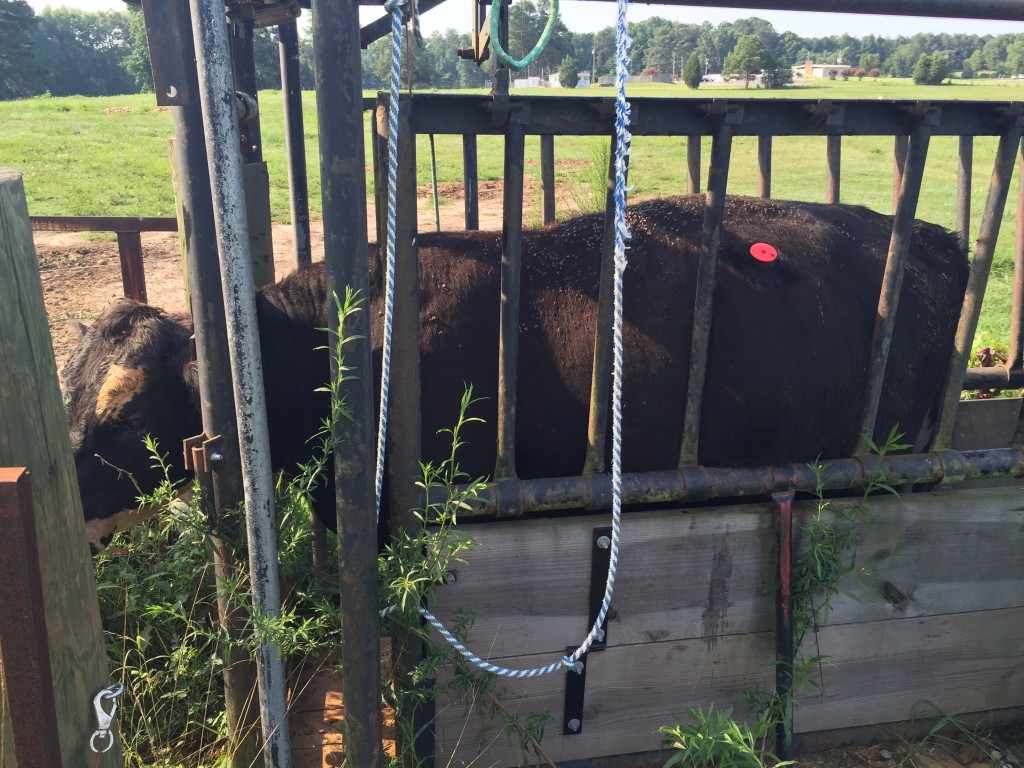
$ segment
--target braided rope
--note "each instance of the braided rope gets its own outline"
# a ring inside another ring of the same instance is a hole
[[[497,665],[479,657],[463,644],[426,608],[420,608],[420,614],[469,662],[486,671],[502,677],[521,679],[540,677],[564,668],[582,673],[583,665],[580,659],[603,634],[602,626],[610,608],[617,571],[621,526],[621,423],[623,336],[623,273],[627,265],[626,243],[631,237],[625,214],[627,189],[626,184],[626,158],[630,150],[631,135],[628,129],[630,107],[625,94],[629,60],[628,49],[631,43],[626,27],[626,11],[630,0],[617,0],[617,31],[616,72],[617,92],[615,126],[616,146],[614,201],[615,208],[614,223],[613,359],[612,426],[612,533],[609,551],[609,569],[600,610],[584,641],[572,654],[545,666],[522,670],[511,669]],[[389,240],[393,239],[390,219],[394,182],[389,178]],[[392,606],[380,611],[380,617],[384,618],[396,612],[396,607]],[[492,31],[492,42],[496,42],[497,36]]]
[[[394,312],[394,276],[396,256],[396,228],[398,149],[398,127],[400,76],[402,49],[402,10],[398,0],[388,0],[383,7],[392,15],[392,62],[388,111],[388,175],[386,259],[385,272],[385,301],[382,352],[382,370],[375,478],[375,500],[376,518],[379,522],[385,462],[388,407]]]
[[[502,0],[492,0],[490,19],[490,44],[499,62],[510,69],[515,70],[523,70],[539,57],[548,43],[557,24],[559,5],[559,0],[551,0],[551,14],[537,44],[522,60],[513,59],[503,48],[500,42],[499,29],[499,17]]]

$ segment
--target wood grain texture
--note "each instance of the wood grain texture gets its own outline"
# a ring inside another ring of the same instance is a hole
[[[806,699],[796,715],[798,732],[829,730],[908,719],[919,700],[931,700],[946,711],[976,711],[1024,705],[1024,547],[1024,490],[1013,487],[871,498],[872,522],[859,529],[857,563],[870,569],[850,596],[839,597],[813,652],[827,655],[825,700]],[[691,705],[740,706],[742,691],[773,685],[772,526],[767,503],[631,514],[625,517],[618,578],[609,628],[609,649],[589,657],[583,734],[561,736],[565,673],[531,681],[499,683],[499,697],[508,708],[527,715],[546,710],[554,715],[542,745],[556,761],[657,749],[657,730]],[[478,542],[452,584],[440,590],[431,608],[447,619],[460,607],[478,614],[469,638],[471,649],[516,670],[549,663],[581,640],[586,630],[592,530],[608,522],[604,515],[468,527]],[[487,747],[480,764],[517,765],[518,755],[458,702],[439,706],[439,755],[467,762],[475,749]],[[805,521],[815,505],[798,503],[797,520]]]
[[[21,178],[13,170],[0,168],[0,329],[0,466],[26,466],[31,472],[49,640],[58,715],[62,759],[65,766],[92,766],[95,758],[87,742],[95,727],[92,696],[111,681],[103,647],[96,591],[68,437]],[[120,748],[106,755],[104,765],[120,765]]]

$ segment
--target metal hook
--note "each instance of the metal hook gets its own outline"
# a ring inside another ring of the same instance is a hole
[[[93,752],[104,753],[110,750],[114,742],[111,726],[117,710],[116,698],[124,692],[123,684],[117,683],[100,690],[95,696],[93,701],[98,727],[90,739],[90,747]],[[97,739],[106,739],[106,745],[101,748],[97,746]],[[104,700],[110,700],[110,711],[105,710],[103,704]]]

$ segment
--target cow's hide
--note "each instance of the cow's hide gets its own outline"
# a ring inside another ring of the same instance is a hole
[[[722,231],[700,442],[700,463],[711,466],[749,466],[849,456],[857,442],[868,360],[892,218],[858,207],[729,198]],[[174,458],[182,438],[200,432],[194,366],[189,360],[189,321],[126,300],[115,303],[95,322],[64,370],[68,415],[85,510],[94,543],[109,537],[112,517],[134,507],[137,485],[147,490],[155,480],[140,438],[151,433]],[[520,478],[578,475],[584,461],[603,220],[593,214],[523,235],[516,462]],[[703,197],[688,197],[638,203],[627,213],[632,233],[625,279],[623,470],[668,470],[677,464],[682,431],[697,264],[703,219]],[[497,232],[429,233],[419,236],[424,457],[435,461],[447,455],[447,438],[437,431],[454,424],[464,384],[473,383],[484,423],[468,425],[461,464],[472,476],[490,474],[494,469],[501,235]],[[917,223],[907,265],[877,423],[876,440],[895,425],[912,439],[925,435],[948,362],[969,266],[957,239],[936,225]],[[283,469],[309,457],[310,439],[327,413],[326,395],[316,392],[328,375],[323,328],[327,325],[324,269],[315,265],[260,291],[257,302],[274,466]],[[371,260],[373,342],[379,362],[382,275]],[[763,263],[750,254],[754,243],[768,243],[778,251],[778,259]]]

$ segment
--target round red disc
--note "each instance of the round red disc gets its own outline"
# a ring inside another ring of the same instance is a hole
[[[772,245],[761,242],[751,245],[750,252],[753,257],[759,261],[764,262],[770,262],[776,260],[778,255],[776,250]]]

